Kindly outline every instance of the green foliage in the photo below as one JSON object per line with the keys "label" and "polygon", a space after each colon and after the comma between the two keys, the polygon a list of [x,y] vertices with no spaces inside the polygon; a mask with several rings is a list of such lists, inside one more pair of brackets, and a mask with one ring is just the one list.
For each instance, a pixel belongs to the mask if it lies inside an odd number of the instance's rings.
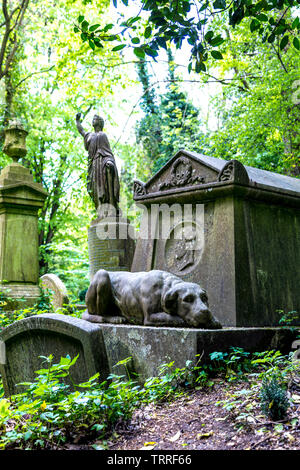
{"label": "green foliage", "polygon": [[[207,153],[217,158],[238,159],[244,164],[271,171],[286,173],[297,176],[299,172],[300,143],[299,136],[299,101],[297,97],[300,61],[299,53],[288,44],[281,51],[279,39],[274,43],[259,43],[257,33],[250,34],[247,28],[247,19],[244,23],[239,25],[230,34],[222,49],[225,60],[217,66],[219,81],[222,85],[221,92],[214,97],[212,104],[218,117],[218,128],[207,136]],[[223,20],[215,23],[216,30],[224,31],[225,27]]]}
{"label": "green foliage", "polygon": [[248,365],[244,376],[240,376],[241,380],[247,380],[249,388],[234,391],[233,393],[228,389],[226,399],[216,402],[217,406],[221,406],[230,413],[231,417],[234,419],[235,425],[238,429],[248,428],[252,425],[258,422],[257,416],[261,410],[270,418],[274,420],[279,420],[286,416],[289,405],[287,398],[287,387],[292,383],[294,378],[299,377],[300,367],[300,363],[292,360],[292,354],[285,356],[278,351],[271,350],[271,351],[258,352],[254,353],[247,359]]}
{"label": "green foliage", "polygon": [[270,380],[264,380],[261,389],[260,398],[262,411],[271,419],[275,421],[281,420],[285,418],[289,407],[290,406],[286,390],[282,387],[277,379],[274,377]]}
{"label": "green foliage", "polygon": [[277,311],[280,315],[279,324],[288,326],[299,320],[299,313],[296,311],[290,311],[285,313],[283,310],[279,310]]}
{"label": "green foliage", "polygon": [[[210,362],[202,363],[202,356],[197,356],[196,363],[188,360],[184,368],[176,368],[173,362],[163,364],[157,377],[148,378],[142,387],[135,382],[130,371],[132,358],[127,358],[119,362],[116,366],[125,368],[126,375],[110,374],[106,381],[99,383],[99,373],[90,378],[87,382],[77,385],[72,378],[72,366],[76,363],[78,356],[72,359],[68,356],[60,359],[59,363],[53,364],[53,356],[41,357],[45,366],[36,372],[37,378],[32,382],[20,384],[25,390],[7,400],[0,391],[0,444],[0,448],[38,449],[59,448],[76,437],[80,437],[82,442],[90,442],[108,437],[118,422],[128,420],[135,409],[148,403],[171,400],[194,388],[211,387],[214,383],[213,378],[217,375],[230,382],[233,377],[245,380],[250,372],[262,380],[266,385],[262,394],[262,398],[271,419],[281,419],[287,409],[287,403],[282,389],[295,371],[299,371],[300,365],[291,362],[289,358],[276,351],[249,354],[241,348],[232,348],[227,352],[215,352],[210,354]],[[231,412],[245,403],[246,409],[240,413],[241,420],[248,417],[253,407],[251,400],[255,401],[257,387],[250,390],[241,390],[225,401],[218,403]],[[280,369],[280,378],[275,372]]]}
{"label": "green foliage", "polygon": [[141,107],[144,112],[144,116],[136,125],[136,141],[138,150],[140,165],[132,165],[126,160],[127,166],[125,166],[122,176],[128,180],[133,179],[133,175],[145,181],[147,174],[144,167],[150,168],[152,174],[157,172],[179,149],[183,148],[198,151],[202,150],[203,139],[203,135],[200,130],[199,111],[193,104],[189,102],[186,93],[181,92],[176,75],[176,68],[171,50],[167,49],[168,61],[168,72],[166,92],[159,96],[155,92],[155,84],[150,76],[146,61],[140,60],[137,65],[139,79],[143,87],[143,94],[141,100]]}
{"label": "green foliage", "polygon": [[[160,49],[167,49],[170,44],[175,44],[176,48],[180,49],[185,41],[189,44],[191,51],[188,67],[189,71],[194,70],[198,73],[206,70],[206,63],[210,54],[215,60],[219,60],[223,57],[221,52],[215,48],[223,44],[225,40],[224,36],[215,31],[211,24],[215,18],[224,17],[227,29],[235,29],[244,19],[248,20],[248,26],[250,34],[258,34],[262,43],[273,44],[276,38],[280,38],[283,49],[289,40],[288,35],[295,35],[292,46],[299,50],[299,42],[296,37],[300,24],[298,17],[294,18],[289,16],[290,10],[298,5],[298,0],[265,0],[258,2],[254,0],[241,0],[233,2],[229,0],[202,1],[180,0],[173,2],[166,0],[148,0],[142,4],[137,14],[126,19],[121,15],[116,25],[108,24],[104,26],[99,24],[90,24],[82,13],[79,17],[74,31],[81,36],[82,41],[87,42],[93,50],[97,47],[104,47],[104,43],[112,43],[113,51],[122,51],[126,46],[132,48],[137,57],[143,59],[148,56],[156,60]],[[123,5],[129,6],[130,2],[122,0]],[[112,4],[117,8],[119,3],[115,0]]]}
{"label": "green foliage", "polygon": [[229,352],[214,352],[210,354],[210,361],[206,366],[208,370],[211,374],[217,373],[224,373],[226,378],[229,382],[243,378],[244,374],[250,371],[253,366],[252,361],[251,363],[250,353],[243,350],[243,348],[235,347],[230,347]]}
{"label": "green foliage", "polygon": [[[19,308],[12,310],[10,309],[9,313],[6,312],[7,306],[14,303],[15,299],[11,298],[9,295],[9,288],[4,291],[0,291],[0,330],[8,326],[16,321],[21,320],[30,316],[45,313],[51,311],[50,296],[48,292],[40,288],[40,296],[36,304],[32,307]],[[26,302],[25,299],[18,299],[18,304],[22,304],[22,301]]]}
{"label": "green foliage", "polygon": [[[83,433],[86,440],[104,438],[120,420],[128,420],[135,408],[149,402],[169,399],[178,395],[180,386],[190,386],[190,375],[193,369],[190,362],[182,369],[172,369],[173,363],[163,365],[159,377],[147,380],[143,388],[138,385],[130,378],[120,375],[110,374],[106,381],[99,383],[99,374],[94,375],[87,382],[77,385],[73,381],[70,369],[76,362],[78,356],[72,359],[68,356],[60,359],[59,363],[53,365],[53,355],[41,358],[46,367],[36,371],[37,376],[34,382],[22,383],[18,385],[27,388],[24,392],[13,396],[10,401],[5,399],[0,400],[0,448],[7,448],[11,446],[19,448],[46,448],[57,445],[62,445],[70,439],[70,435],[76,430],[77,435]],[[127,358],[115,365],[127,365],[131,358]],[[12,422],[14,422],[14,430],[10,431]]]}
{"label": "green foliage", "polygon": [[[89,113],[102,111],[106,121],[112,119],[106,97],[112,93],[113,84],[128,83],[125,69],[121,74],[113,69],[115,55],[107,51],[99,50],[92,54],[88,44],[83,44],[73,31],[74,16],[88,3],[83,0],[59,0],[54,3],[47,0],[40,2],[33,0],[29,4],[21,36],[18,40],[19,47],[17,55],[9,70],[8,76],[0,82],[0,142],[3,142],[3,129],[8,119],[16,116],[22,120],[29,133],[27,140],[28,153],[20,162],[31,170],[34,180],[42,184],[49,194],[39,216],[40,273],[51,272],[61,275],[68,288],[74,295],[86,285],[88,270],[87,228],[94,214],[94,209],[86,190],[87,156],[84,150],[82,139],[78,134],[75,123],[75,114],[80,110],[84,117],[91,120]],[[109,17],[106,12],[109,0],[95,0],[89,7],[89,14],[93,17],[99,12],[106,21]],[[0,168],[10,161],[0,150]]]}
{"label": "green foliage", "polygon": [[[0,417],[0,430],[2,427],[2,433],[0,445],[3,448],[13,444],[16,448],[46,448],[50,446],[63,444],[70,436],[71,431],[75,429],[78,434],[83,433],[88,438],[102,437],[120,419],[129,419],[134,408],[139,389],[130,382],[123,381],[117,376],[109,376],[107,381],[99,383],[97,374],[84,383],[75,386],[71,376],[70,369],[77,359],[77,355],[73,360],[69,357],[61,358],[59,363],[53,365],[53,356],[41,358],[49,366],[36,372],[37,376],[34,382],[19,384],[27,390],[12,397],[10,401],[3,399]],[[14,420],[14,431],[7,430],[8,420]],[[75,390],[71,392],[70,383]]]}

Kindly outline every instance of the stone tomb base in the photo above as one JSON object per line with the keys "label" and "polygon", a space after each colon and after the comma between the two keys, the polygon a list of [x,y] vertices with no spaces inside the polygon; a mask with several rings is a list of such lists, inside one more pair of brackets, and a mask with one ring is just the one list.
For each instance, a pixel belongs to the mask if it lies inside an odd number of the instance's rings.
{"label": "stone tomb base", "polygon": [[232,327],[221,330],[210,330],[183,328],[150,327],[126,325],[94,324],[69,316],[57,314],[43,314],[18,321],[3,330],[0,334],[0,368],[6,396],[20,392],[20,388],[16,384],[25,381],[32,381],[35,376],[34,372],[42,367],[42,360],[38,357],[53,354],[55,364],[63,356],[69,354],[72,358],[79,354],[78,360],[72,368],[72,377],[75,383],[84,382],[98,371],[102,382],[110,373],[126,375],[124,366],[113,367],[120,361],[132,356],[128,369],[138,374],[140,384],[149,377],[158,375],[160,366],[164,363],[174,361],[175,367],[184,367],[187,360],[197,363],[196,355],[203,353],[203,360],[207,359],[209,354],[214,351],[226,351],[231,346],[240,347],[250,352],[278,349],[283,353],[288,353],[298,332],[289,328],[280,327],[236,328]]}

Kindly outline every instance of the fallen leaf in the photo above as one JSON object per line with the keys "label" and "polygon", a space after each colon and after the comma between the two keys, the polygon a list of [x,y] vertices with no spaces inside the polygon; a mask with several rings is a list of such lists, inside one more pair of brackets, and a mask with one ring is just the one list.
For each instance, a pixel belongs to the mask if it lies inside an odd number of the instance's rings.
{"label": "fallen leaf", "polygon": [[298,395],[294,394],[293,396],[292,394],[292,399],[294,403],[300,403],[300,395]]}
{"label": "fallen leaf", "polygon": [[213,431],[209,431],[211,432],[203,433],[198,433],[197,435],[197,439],[203,439],[208,438],[214,434]]}
{"label": "fallen leaf", "polygon": [[139,450],[152,450],[156,447],[156,443],[155,446],[148,446],[140,447]]}
{"label": "fallen leaf", "polygon": [[283,435],[291,442],[295,440],[294,436],[290,433],[288,432],[287,432]]}
{"label": "fallen leaf", "polygon": [[251,416],[247,416],[246,421],[249,423],[256,423],[256,420]]}
{"label": "fallen leaf", "polygon": [[143,447],[138,450],[152,450],[156,447],[157,443],[158,442],[145,442]]}
{"label": "fallen leaf", "polygon": [[171,442],[174,442],[179,439],[180,435],[181,435],[181,431],[178,431],[173,437],[169,438],[170,443]]}

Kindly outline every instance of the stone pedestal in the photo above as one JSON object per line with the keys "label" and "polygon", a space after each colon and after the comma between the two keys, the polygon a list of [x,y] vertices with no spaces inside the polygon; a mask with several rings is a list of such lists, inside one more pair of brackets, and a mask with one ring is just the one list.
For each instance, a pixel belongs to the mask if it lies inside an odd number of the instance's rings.
{"label": "stone pedestal", "polygon": [[[11,299],[6,306],[6,310],[34,304],[39,296],[39,289],[38,285],[39,277],[38,254],[38,210],[43,206],[47,193],[40,184],[35,183],[29,170],[15,162],[2,170],[0,177],[0,289]],[[26,302],[20,300],[24,298]]]}
{"label": "stone pedestal", "polygon": [[104,269],[110,271],[130,271],[134,252],[134,240],[130,236],[130,231],[132,228],[128,219],[122,218],[109,217],[101,219],[97,219],[92,222],[88,230],[89,264],[90,280],[99,269]]}

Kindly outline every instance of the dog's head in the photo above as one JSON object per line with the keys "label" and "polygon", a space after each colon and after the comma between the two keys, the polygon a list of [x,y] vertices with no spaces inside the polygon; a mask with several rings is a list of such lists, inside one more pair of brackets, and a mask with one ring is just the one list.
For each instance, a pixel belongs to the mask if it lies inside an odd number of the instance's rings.
{"label": "dog's head", "polygon": [[208,306],[208,299],[206,291],[197,284],[182,281],[181,283],[177,283],[168,290],[165,295],[162,304],[164,310],[170,314],[175,314],[181,317],[187,325],[194,327],[207,328],[222,328],[220,323],[213,318]]}

